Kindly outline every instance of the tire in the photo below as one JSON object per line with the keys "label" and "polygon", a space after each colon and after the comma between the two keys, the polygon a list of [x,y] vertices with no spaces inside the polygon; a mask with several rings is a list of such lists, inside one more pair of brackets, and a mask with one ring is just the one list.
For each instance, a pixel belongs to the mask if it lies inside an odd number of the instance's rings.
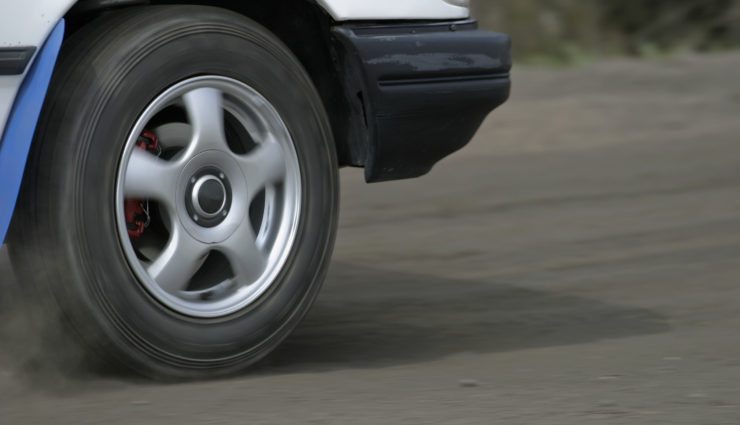
{"label": "tire", "polygon": [[[272,33],[245,17],[218,8],[194,6],[149,6],[124,10],[97,20],[66,41],[37,132],[9,243],[12,260],[23,284],[30,285],[39,305],[53,304],[46,323],[59,324],[75,343],[107,363],[120,364],[148,377],[163,379],[190,379],[228,375],[242,371],[268,354],[293,330],[311,306],[324,280],[336,235],[338,200],[338,168],[335,149],[325,109],[310,79],[294,55]],[[141,213],[146,205],[147,228],[140,234]],[[163,127],[183,140],[165,140]],[[178,171],[159,176],[163,164]],[[191,255],[187,244],[208,250]],[[182,251],[164,258],[168,247]],[[149,186],[140,184],[141,178],[151,178]]]}

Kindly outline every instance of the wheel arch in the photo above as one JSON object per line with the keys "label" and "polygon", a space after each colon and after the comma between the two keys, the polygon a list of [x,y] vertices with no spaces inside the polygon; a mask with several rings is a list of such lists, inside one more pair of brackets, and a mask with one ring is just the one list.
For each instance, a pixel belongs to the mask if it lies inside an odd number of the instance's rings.
{"label": "wheel arch", "polygon": [[353,165],[362,165],[353,160],[351,152],[350,143],[356,143],[347,137],[353,122],[364,121],[364,117],[360,117],[351,112],[350,101],[342,83],[343,76],[340,71],[339,59],[334,56],[331,28],[336,23],[324,4],[313,0],[283,0],[279,1],[267,0],[244,1],[236,0],[78,0],[65,16],[68,26],[67,37],[100,15],[122,8],[146,5],[198,5],[218,7],[232,11],[258,22],[278,37],[296,56],[308,73],[317,89],[330,118],[340,166]]}

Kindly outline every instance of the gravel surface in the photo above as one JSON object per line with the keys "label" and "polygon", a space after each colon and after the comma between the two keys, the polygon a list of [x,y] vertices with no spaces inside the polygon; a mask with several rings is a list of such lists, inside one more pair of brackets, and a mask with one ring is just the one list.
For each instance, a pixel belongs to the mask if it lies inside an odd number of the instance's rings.
{"label": "gravel surface", "polygon": [[[333,267],[317,306],[288,342],[251,374],[223,381],[162,385],[109,376],[64,377],[11,355],[16,338],[0,342],[0,425],[48,424],[371,424],[607,424],[736,425],[740,422],[740,78],[740,53],[672,58],[645,62],[609,61],[572,69],[517,69],[513,100],[489,119],[471,146],[444,162],[424,179],[366,186],[359,170],[343,170],[342,223]],[[0,254],[0,283],[13,286],[4,252]],[[17,333],[20,325],[7,304],[0,316]]]}

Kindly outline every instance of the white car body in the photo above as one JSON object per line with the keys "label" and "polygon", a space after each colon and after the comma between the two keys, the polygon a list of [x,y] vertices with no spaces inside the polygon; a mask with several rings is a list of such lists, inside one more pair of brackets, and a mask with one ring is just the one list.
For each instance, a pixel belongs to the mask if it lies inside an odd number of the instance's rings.
{"label": "white car body", "polygon": [[[454,5],[444,0],[318,0],[319,4],[337,21],[391,20],[432,19],[455,19],[469,17],[469,8]],[[42,46],[44,42],[60,19],[74,6],[77,0],[33,0],[34,5],[30,7],[29,2],[22,2],[14,0],[0,0],[0,8],[3,12],[0,16],[0,48],[19,46]],[[0,129],[4,128],[19,88],[25,76],[26,75],[0,76]]]}

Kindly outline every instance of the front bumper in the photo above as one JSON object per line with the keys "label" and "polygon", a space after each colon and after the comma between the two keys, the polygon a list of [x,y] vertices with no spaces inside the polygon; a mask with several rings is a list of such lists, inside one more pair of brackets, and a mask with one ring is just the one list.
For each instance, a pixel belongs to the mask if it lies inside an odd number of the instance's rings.
{"label": "front bumper", "polygon": [[342,69],[344,90],[349,96],[353,115],[360,115],[362,119],[354,120],[349,132],[351,164],[365,166],[367,180],[371,182],[416,177],[427,173],[438,161],[465,146],[472,138],[487,115],[507,100],[510,92],[511,41],[508,35],[478,30],[476,21],[415,24],[365,25],[360,24],[336,27],[332,31],[339,45],[338,54]]}

